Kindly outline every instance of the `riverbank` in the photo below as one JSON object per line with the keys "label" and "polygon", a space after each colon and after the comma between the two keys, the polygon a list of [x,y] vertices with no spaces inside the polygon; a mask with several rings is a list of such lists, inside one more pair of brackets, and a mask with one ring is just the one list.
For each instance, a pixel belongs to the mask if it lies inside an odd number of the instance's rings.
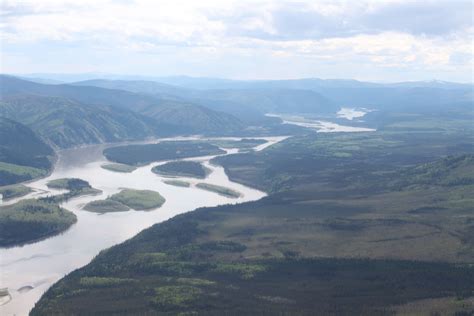
{"label": "riverbank", "polygon": [[[206,179],[198,181],[231,188],[243,194],[240,198],[233,199],[199,189],[193,186],[188,188],[169,185],[163,182],[166,178],[153,174],[150,170],[160,163],[154,163],[140,167],[130,173],[120,173],[102,169],[102,165],[109,162],[102,155],[103,149],[117,144],[101,144],[65,150],[58,152],[58,160],[53,172],[49,177],[31,182],[26,185],[37,191],[23,198],[32,196],[39,197],[54,194],[60,194],[65,192],[47,188],[47,181],[62,178],[79,178],[88,182],[95,188],[102,190],[101,194],[94,196],[83,196],[64,202],[61,206],[73,212],[78,218],[77,223],[63,234],[29,245],[0,250],[3,284],[11,290],[12,300],[0,308],[0,313],[8,315],[16,313],[20,315],[27,314],[34,304],[49,287],[66,274],[86,264],[102,250],[132,237],[139,232],[155,223],[162,222],[179,214],[205,206],[211,206],[257,200],[265,196],[264,192],[260,191],[229,181],[222,167],[210,165],[209,161],[216,156],[189,158],[200,162],[212,171]],[[124,187],[140,190],[153,190],[161,193],[167,202],[157,211],[145,212],[125,212],[100,215],[82,210],[83,206],[91,201],[103,199],[120,191]],[[254,150],[261,150],[287,137],[269,137],[267,143],[256,146]],[[15,289],[31,286],[29,291],[21,293]],[[226,149],[225,155],[238,151],[238,149]],[[182,141],[190,138],[177,138]],[[222,138],[235,140],[239,138]]]}

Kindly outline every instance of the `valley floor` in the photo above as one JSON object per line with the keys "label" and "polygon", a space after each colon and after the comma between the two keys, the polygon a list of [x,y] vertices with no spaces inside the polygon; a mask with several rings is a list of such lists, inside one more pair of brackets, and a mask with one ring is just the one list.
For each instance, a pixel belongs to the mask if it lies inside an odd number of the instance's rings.
{"label": "valley floor", "polygon": [[422,128],[401,130],[389,128],[370,133],[344,134],[312,134],[291,138],[259,152],[244,153],[215,158],[213,163],[222,165],[232,180],[267,191],[270,195],[256,202],[199,209],[153,226],[127,241],[102,252],[88,265],[70,274],[52,287],[35,306],[31,315],[68,314],[203,314],[208,315],[273,314],[298,315],[329,314],[341,315],[446,314],[468,315],[474,311],[474,216],[472,207],[474,192],[474,153],[472,128],[454,123],[445,129]]}
{"label": "valley floor", "polygon": [[[78,221],[62,234],[20,247],[0,248],[2,287],[7,287],[11,300],[0,307],[0,315],[26,315],[47,289],[65,275],[91,261],[100,251],[118,243],[122,242],[155,223],[162,222],[180,213],[190,211],[199,206],[214,206],[229,203],[240,203],[262,198],[266,193],[229,181],[222,167],[208,164],[212,156],[186,158],[200,163],[211,172],[203,179],[185,178],[179,177],[173,180],[185,181],[190,186],[180,187],[167,184],[168,178],[155,174],[150,170],[159,163],[137,167],[130,173],[117,172],[102,168],[106,161],[103,155],[103,149],[117,144],[99,144],[60,151],[58,161],[52,174],[48,177],[24,184],[33,190],[25,196],[4,201],[4,205],[11,205],[22,199],[36,198],[44,199],[53,204],[59,204],[76,215]],[[134,210],[104,214],[95,214],[84,209],[88,202],[107,199],[125,188],[139,190],[149,196],[142,190],[150,190],[161,193],[166,200],[160,208],[147,209],[163,202],[156,194],[152,200],[144,201],[140,194],[125,195],[122,202],[130,205]],[[222,195],[197,188],[196,184],[202,182],[227,187],[242,194],[237,198],[229,198]],[[284,137],[269,137],[252,144],[257,151],[282,140]],[[197,137],[189,138],[178,137],[165,140],[170,141],[196,141]],[[225,139],[204,140],[209,142],[220,141],[240,143],[239,138]],[[101,193],[88,187],[77,190],[87,183],[103,192]],[[235,153],[238,148],[226,150]],[[135,211],[136,209],[145,209],[145,211]],[[135,144],[151,143],[148,141]],[[28,217],[34,219],[33,213]]]}

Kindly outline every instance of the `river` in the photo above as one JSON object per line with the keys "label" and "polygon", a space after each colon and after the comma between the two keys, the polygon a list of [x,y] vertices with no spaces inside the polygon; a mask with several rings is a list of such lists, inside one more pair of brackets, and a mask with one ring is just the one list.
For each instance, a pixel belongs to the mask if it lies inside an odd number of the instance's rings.
{"label": "river", "polygon": [[[283,124],[287,124],[299,126],[307,128],[314,130],[318,133],[349,132],[372,132],[376,130],[371,128],[353,126],[343,125],[327,121],[321,120],[312,119],[302,116],[297,115],[283,114],[267,113],[266,116],[280,118]],[[341,112],[342,110],[338,112],[338,116],[351,120],[355,117],[362,117],[365,114],[356,113],[355,116],[353,112],[348,113],[346,108],[345,112]],[[348,110],[352,111],[352,109],[348,109]]]}
{"label": "river", "polygon": [[[102,153],[105,148],[112,145],[101,144],[60,151],[54,171],[46,178],[25,184],[36,191],[21,199],[62,193],[61,191],[48,189],[46,183],[51,180],[61,178],[78,178],[88,181],[93,187],[103,191],[102,195],[77,197],[61,205],[75,213],[78,219],[77,223],[63,233],[34,243],[12,248],[0,249],[0,288],[7,288],[12,299],[0,307],[0,315],[27,315],[41,296],[51,285],[70,272],[88,263],[102,250],[132,237],[142,230],[156,223],[162,222],[179,214],[201,207],[250,201],[262,198],[266,193],[229,181],[222,167],[210,165],[209,160],[216,156],[191,158],[186,160],[200,161],[213,172],[205,179],[176,178],[193,183],[202,182],[224,186],[242,193],[241,198],[233,199],[193,187],[185,188],[168,185],[162,182],[164,178],[151,172],[151,168],[161,163],[154,163],[139,168],[131,173],[119,173],[106,170],[100,166],[107,162]],[[82,210],[82,206],[93,200],[105,199],[109,195],[119,192],[121,188],[146,189],[157,191],[167,199],[161,208],[150,211],[132,211],[117,213],[97,214]],[[267,143],[257,146],[254,150],[261,150],[287,137],[262,137]],[[235,153],[238,149],[228,149],[227,154]],[[20,199],[7,202],[12,204]],[[184,138],[175,138],[176,141]]]}

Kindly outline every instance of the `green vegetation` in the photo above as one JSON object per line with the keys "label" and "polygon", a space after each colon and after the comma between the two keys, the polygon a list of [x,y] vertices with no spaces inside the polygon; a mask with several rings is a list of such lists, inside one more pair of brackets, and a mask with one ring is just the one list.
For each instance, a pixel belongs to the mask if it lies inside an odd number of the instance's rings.
{"label": "green vegetation", "polygon": [[[235,221],[228,223],[227,216],[244,211],[244,219],[249,220],[253,210],[238,205],[203,209],[173,219],[146,230],[127,242],[104,251],[87,266],[75,271],[51,288],[35,306],[31,315],[96,313],[155,314],[165,313],[174,314],[184,313],[221,314],[233,312],[244,315],[265,313],[312,314],[316,308],[324,314],[367,314],[390,313],[407,302],[443,296],[456,297],[462,302],[474,292],[474,268],[468,264],[459,264],[390,260],[319,258],[305,258],[288,253],[278,258],[267,254],[256,258],[253,249],[260,251],[272,251],[267,245],[261,249],[246,236],[216,235],[224,223],[236,225]],[[284,244],[277,239],[271,242],[276,249]],[[249,247],[230,241],[237,239],[244,241]],[[123,304],[116,303],[119,296]],[[241,230],[245,225],[237,225]]]}
{"label": "green vegetation", "polygon": [[24,95],[20,94],[7,99],[3,99],[0,103],[0,115],[10,118],[28,126],[44,139],[60,148],[66,148],[84,144],[90,144],[133,139],[142,139],[154,135],[154,128],[148,120],[131,111],[102,104],[93,105],[79,102],[73,99],[56,96]]}
{"label": "green vegetation", "polygon": [[0,116],[0,186],[13,184],[44,176],[48,173],[52,166],[51,160],[54,154],[52,149],[47,145],[27,127]]}
{"label": "green vegetation", "polygon": [[91,187],[89,183],[81,179],[73,178],[63,178],[59,179],[55,179],[48,182],[47,185],[50,188],[68,190],[69,192],[58,195],[49,196],[40,199],[51,203],[61,203],[70,199],[76,197],[84,195],[96,195],[101,193],[102,191]]}
{"label": "green vegetation", "polygon": [[[49,196],[44,198],[23,200],[12,205],[6,206],[0,208],[0,246],[12,246],[30,242],[56,234],[63,231],[76,222],[76,216],[72,213],[59,207],[59,204],[72,198],[82,195],[97,194],[102,191],[92,188],[87,181],[79,179],[58,179],[47,182],[47,187],[68,190],[68,192],[58,195]],[[0,187],[0,194],[5,194],[7,198],[16,197],[28,194],[32,189],[19,185],[14,186]]]}
{"label": "green vegetation", "polygon": [[48,188],[59,189],[69,190],[72,191],[77,190],[81,190],[85,188],[89,188],[91,187],[89,183],[88,182],[81,179],[75,178],[62,178],[60,179],[55,179],[48,182],[47,185]]}
{"label": "green vegetation", "polygon": [[84,287],[89,288],[94,288],[111,287],[116,286],[124,284],[128,284],[135,281],[132,279],[114,278],[92,277],[84,277],[79,280],[79,284]]}
{"label": "green vegetation", "polygon": [[211,140],[210,142],[215,145],[219,147],[226,148],[238,148],[241,150],[249,150],[257,146],[267,143],[267,141],[263,139],[242,138],[244,139],[238,140]]}
{"label": "green vegetation", "polygon": [[181,187],[190,187],[190,183],[185,181],[177,180],[163,180],[163,182],[169,185],[171,185]]}
{"label": "green vegetation", "polygon": [[158,192],[147,190],[124,189],[119,192],[109,197],[105,200],[92,201],[86,204],[83,209],[88,211],[100,213],[115,212],[122,212],[127,211],[131,208],[135,210],[148,210],[160,207],[164,204],[165,200]]}
{"label": "green vegetation", "polygon": [[224,196],[231,198],[238,198],[242,195],[240,193],[236,191],[222,186],[205,183],[199,183],[195,185],[197,186],[196,187],[201,189],[217,193]]}
{"label": "green vegetation", "polygon": [[1,90],[0,116],[12,119],[28,126],[46,140],[58,147],[64,148],[82,144],[88,144],[142,139],[153,136],[164,136],[203,133],[213,133],[226,130],[230,132],[240,131],[244,126],[237,118],[230,114],[212,110],[186,101],[181,101],[174,97],[168,98],[156,97],[119,90],[113,90],[87,86],[63,85],[50,85],[35,83],[17,78],[1,75],[0,80]]}
{"label": "green vegetation", "polygon": [[439,161],[423,164],[419,166],[403,170],[403,175],[394,179],[394,186],[402,187],[412,185],[417,186],[422,185],[429,186],[435,184],[441,186],[457,186],[474,185],[474,174],[472,167],[474,164],[474,155],[459,155],[457,156],[449,156]]}
{"label": "green vegetation", "polygon": [[114,164],[105,164],[101,166],[104,169],[116,172],[127,173],[133,172],[133,171],[137,169],[136,167],[123,164],[116,164],[112,163]]}
{"label": "green vegetation", "polygon": [[0,247],[6,247],[19,245],[31,242],[57,234],[64,231],[77,221],[76,215],[62,208],[55,204],[33,199],[27,199],[11,205],[0,207]]}
{"label": "green vegetation", "polygon": [[124,189],[118,193],[111,196],[108,199],[119,202],[135,210],[145,210],[157,208],[162,206],[165,202],[165,198],[161,196],[158,192],[147,190]]}
{"label": "green vegetation", "polygon": [[147,210],[156,208],[162,206],[166,199],[157,192],[149,190],[141,190],[127,189],[123,189],[123,190],[109,197],[108,199],[121,203],[135,210]]}
{"label": "green vegetation", "polygon": [[204,179],[211,171],[210,169],[203,166],[200,162],[190,161],[172,161],[174,162],[169,162],[162,165],[159,165],[152,168],[152,172],[159,175],[173,177],[190,177]]}
{"label": "green vegetation", "polygon": [[10,186],[6,186],[0,187],[0,195],[2,195],[3,200],[6,200],[23,196],[32,192],[34,191],[30,188],[26,186],[22,185],[8,185]]}
{"label": "green vegetation", "polygon": [[131,145],[108,148],[103,151],[106,158],[112,161],[124,164],[133,165],[139,165],[146,164],[157,161],[169,160],[192,157],[214,155],[223,154],[224,152],[216,146],[204,142],[182,141],[167,141],[154,144],[138,145]]}
{"label": "green vegetation", "polygon": [[[88,265],[72,273],[51,288],[36,305],[31,314],[73,314],[106,312],[112,314],[180,314],[314,314],[315,309],[322,314],[373,314],[390,315],[398,311],[417,314],[422,304],[428,304],[424,310],[462,315],[469,312],[474,290],[474,249],[473,245],[474,219],[472,212],[474,185],[471,181],[474,175],[474,134],[471,127],[452,120],[448,130],[384,130],[372,133],[342,134],[311,134],[291,138],[261,151],[218,157],[213,161],[222,165],[231,179],[267,191],[270,196],[254,202],[199,209],[153,226],[124,243],[104,251]],[[138,281],[130,284],[84,292],[79,280],[84,277],[130,278]],[[183,278],[207,280],[201,284],[183,283]],[[115,304],[119,298],[123,305]]]}
{"label": "green vegetation", "polygon": [[203,286],[214,285],[215,283],[215,282],[208,280],[204,279],[192,278],[179,278],[175,280],[177,281],[176,282],[183,284],[191,285],[196,286]]}
{"label": "green vegetation", "polygon": [[37,168],[18,165],[2,162],[0,162],[0,182],[2,185],[16,183],[33,179],[45,176],[48,171],[41,169]]}
{"label": "green vegetation", "polygon": [[118,212],[122,212],[129,211],[129,207],[119,202],[113,200],[107,199],[106,200],[102,200],[92,201],[86,204],[83,208],[83,209],[87,211],[99,213]]}
{"label": "green vegetation", "polygon": [[155,288],[155,298],[152,302],[159,307],[163,307],[167,309],[175,307],[189,306],[190,303],[194,303],[201,297],[199,297],[202,292],[202,290],[197,287],[190,286],[184,285],[174,285],[172,286],[164,286]]}
{"label": "green vegetation", "polygon": [[221,263],[216,266],[215,271],[219,273],[223,273],[237,275],[244,279],[251,279],[257,274],[266,270],[265,265],[260,264],[238,263]]}
{"label": "green vegetation", "polygon": [[[0,207],[0,246],[11,246],[18,245],[34,241],[60,233],[77,221],[76,216],[72,213],[60,207],[59,204],[72,198],[82,195],[97,194],[102,191],[93,188],[84,180],[72,178],[73,179],[58,179],[47,182],[47,187],[68,190],[68,192],[58,195],[49,196],[44,198],[23,200],[11,205]],[[9,186],[0,188],[0,194],[5,194],[9,197],[19,196],[27,194],[32,190],[30,188],[19,185],[14,186]]]}

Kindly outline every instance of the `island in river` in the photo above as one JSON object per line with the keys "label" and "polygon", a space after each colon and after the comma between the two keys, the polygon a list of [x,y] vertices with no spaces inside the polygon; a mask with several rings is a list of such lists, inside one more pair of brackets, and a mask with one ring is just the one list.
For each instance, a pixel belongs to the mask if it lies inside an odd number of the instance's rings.
{"label": "island in river", "polygon": [[203,179],[212,171],[208,168],[203,166],[200,162],[192,161],[173,161],[160,165],[156,166],[152,168],[152,172],[159,175],[169,177],[189,177]]}
{"label": "island in river", "polygon": [[86,204],[83,208],[83,210],[84,210],[97,213],[104,213],[121,212],[125,212],[130,210],[131,209],[127,206],[119,202],[110,199],[107,199],[103,200],[98,200],[92,201]]}
{"label": "island in river", "polygon": [[224,148],[237,148],[240,150],[250,150],[256,147],[257,146],[267,143],[268,142],[264,139],[256,138],[246,138],[237,140],[233,139],[227,139],[211,140],[211,144]]}
{"label": "island in river", "polygon": [[[19,201],[13,204],[7,205],[0,207],[0,247],[11,247],[33,242],[63,232],[76,222],[77,218],[75,214],[61,207],[60,204],[72,198],[87,195],[93,195],[101,193],[101,191],[93,188],[88,182],[77,178],[59,178],[47,182],[46,187],[55,189],[68,190],[68,192],[54,195],[50,195],[36,199],[28,199]],[[20,184],[11,189],[4,190],[3,192],[12,192],[9,196],[21,196],[29,193],[33,190]]]}
{"label": "island in river", "polygon": [[105,164],[101,166],[104,169],[116,172],[129,173],[134,171],[135,169],[136,171],[136,167],[124,164],[112,163],[108,163],[110,164]]}
{"label": "island in river", "polygon": [[161,207],[165,202],[165,198],[161,196],[158,192],[150,190],[123,189],[120,192],[113,195],[104,200],[100,200],[92,201],[85,205],[83,209],[88,211],[100,213],[119,212],[128,211],[129,209],[140,210],[149,210]]}
{"label": "island in river", "polygon": [[154,144],[129,145],[113,147],[105,149],[104,154],[108,160],[123,164],[132,165],[142,165],[154,162],[175,159],[203,156],[226,154],[223,150],[218,147],[207,142],[197,141],[164,141]]}
{"label": "island in river", "polygon": [[[45,291],[55,282],[67,274],[92,260],[100,251],[132,237],[137,233],[155,223],[163,222],[174,216],[200,207],[220,205],[230,203],[239,203],[260,199],[266,193],[230,181],[221,167],[208,163],[213,156],[195,158],[212,171],[207,178],[201,181],[231,188],[242,193],[239,199],[231,199],[224,196],[198,189],[193,185],[187,188],[176,187],[162,182],[166,180],[182,180],[178,179],[167,179],[152,173],[150,168],[157,164],[140,166],[132,173],[111,172],[100,167],[107,162],[103,155],[103,150],[111,145],[100,144],[59,151],[57,163],[51,175],[47,178],[25,184],[36,192],[30,196],[43,197],[59,192],[50,189],[45,185],[49,180],[64,178],[79,178],[89,182],[93,187],[103,191],[99,196],[87,195],[80,196],[60,202],[62,207],[73,212],[78,218],[78,222],[62,234],[20,247],[0,249],[0,256],[3,262],[2,269],[2,285],[8,288],[13,300],[0,307],[0,314],[26,315]],[[166,201],[159,210],[148,212],[125,212],[111,213],[99,216],[91,212],[83,211],[83,206],[94,199],[104,199],[119,192],[123,188],[130,188],[140,190],[153,190],[165,197]],[[284,137],[266,137],[267,143],[257,147],[258,151],[286,138]],[[34,287],[29,292],[21,293],[17,290],[26,286]],[[189,141],[197,141],[193,136]],[[182,141],[183,137],[176,140]]]}
{"label": "island in river", "polygon": [[9,247],[32,242],[63,232],[77,221],[76,215],[54,203],[35,199],[26,199],[11,205],[4,206],[0,208],[0,247]]}
{"label": "island in river", "polygon": [[241,193],[226,187],[212,184],[204,183],[200,183],[196,184],[197,189],[198,188],[216,193],[230,198],[237,198],[241,196]]}
{"label": "island in river", "polygon": [[189,182],[181,180],[176,180],[172,179],[170,180],[163,180],[163,183],[165,183],[169,185],[180,187],[190,187],[191,184]]}
{"label": "island in river", "polygon": [[[472,310],[472,295],[474,291],[474,249],[468,241],[472,240],[472,194],[474,174],[473,154],[465,156],[463,147],[450,147],[454,156],[443,158],[447,147],[464,142],[462,135],[438,135],[429,139],[419,133],[377,133],[312,134],[290,138],[263,151],[219,157],[212,162],[224,166],[229,176],[238,182],[252,184],[269,192],[269,196],[258,201],[242,204],[203,208],[155,225],[128,241],[104,251],[88,265],[71,273],[52,287],[35,306],[31,315],[100,313],[106,311],[111,314],[172,314],[257,315],[262,314],[313,315],[315,310],[326,315],[394,315],[398,312],[417,315],[426,310],[427,314],[466,315]],[[190,192],[194,188],[178,189],[183,194]]]}
{"label": "island in river", "polygon": [[4,186],[0,187],[0,199],[2,200],[6,200],[21,197],[33,192],[34,191],[30,188],[24,185],[20,184],[16,185],[12,185]]}

